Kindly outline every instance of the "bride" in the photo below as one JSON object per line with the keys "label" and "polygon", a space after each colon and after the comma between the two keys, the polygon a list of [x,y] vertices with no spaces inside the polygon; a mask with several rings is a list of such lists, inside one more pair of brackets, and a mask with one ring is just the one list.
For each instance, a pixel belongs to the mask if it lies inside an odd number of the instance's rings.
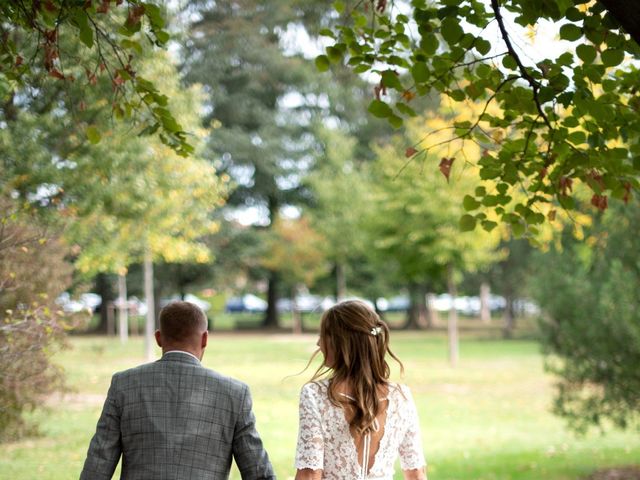
{"label": "bride", "polygon": [[395,460],[399,457],[405,480],[426,480],[425,463],[422,447],[417,412],[409,389],[404,385],[389,382],[390,368],[384,357],[387,353],[402,366],[401,361],[389,350],[389,331],[387,326],[370,307],[359,301],[344,301],[327,310],[322,316],[318,346],[324,357],[324,362],[315,373],[311,381],[302,388],[299,407],[299,429],[295,464],[297,471],[296,480],[330,479],[335,480],[393,480]]}

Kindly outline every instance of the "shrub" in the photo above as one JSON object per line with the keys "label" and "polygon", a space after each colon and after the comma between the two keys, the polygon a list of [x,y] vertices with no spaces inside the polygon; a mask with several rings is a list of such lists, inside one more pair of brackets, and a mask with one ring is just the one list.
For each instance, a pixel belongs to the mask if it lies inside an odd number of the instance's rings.
{"label": "shrub", "polygon": [[25,422],[23,413],[43,405],[49,393],[64,386],[63,372],[51,362],[51,355],[64,344],[66,319],[53,300],[70,284],[71,266],[65,261],[66,247],[56,239],[40,220],[8,197],[0,197],[0,274],[0,413],[0,441],[13,440],[24,434],[34,432],[34,426]]}

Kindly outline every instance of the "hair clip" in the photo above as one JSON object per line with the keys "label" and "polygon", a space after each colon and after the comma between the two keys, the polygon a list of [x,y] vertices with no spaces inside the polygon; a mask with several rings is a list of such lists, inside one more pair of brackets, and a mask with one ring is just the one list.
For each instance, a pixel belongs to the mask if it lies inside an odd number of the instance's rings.
{"label": "hair clip", "polygon": [[370,335],[376,336],[382,332],[382,328],[378,326],[377,327],[373,327],[370,332],[372,334]]}

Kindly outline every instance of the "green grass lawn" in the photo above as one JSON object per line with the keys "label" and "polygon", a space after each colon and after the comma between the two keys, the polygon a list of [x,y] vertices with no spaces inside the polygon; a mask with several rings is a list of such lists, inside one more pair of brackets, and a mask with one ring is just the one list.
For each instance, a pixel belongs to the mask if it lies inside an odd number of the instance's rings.
{"label": "green grass lawn", "polygon": [[[392,347],[404,362],[406,372],[402,380],[411,387],[419,409],[425,453],[429,461],[429,480],[553,480],[578,479],[601,467],[640,463],[640,437],[631,433],[611,432],[604,436],[593,432],[585,437],[576,437],[565,429],[563,422],[549,413],[552,395],[552,379],[544,373],[538,345],[530,341],[507,341],[463,337],[460,364],[455,370],[446,363],[446,338],[440,333],[392,332]],[[3,445],[0,449],[0,479],[23,480],[32,479],[53,480],[78,478],[88,443],[92,435],[112,373],[143,362],[143,342],[137,337],[122,347],[117,340],[97,337],[72,337],[72,348],[58,355],[55,360],[65,368],[70,383],[75,391],[64,398],[51,398],[49,411],[33,414],[41,424],[43,436]],[[243,380],[251,386],[258,425],[279,479],[294,478],[293,461],[297,430],[297,397],[300,388],[315,368],[295,376],[305,365],[315,347],[316,335],[272,335],[213,333],[204,360],[204,365]],[[396,367],[393,379],[401,380]],[[231,478],[240,478],[235,471]]]}

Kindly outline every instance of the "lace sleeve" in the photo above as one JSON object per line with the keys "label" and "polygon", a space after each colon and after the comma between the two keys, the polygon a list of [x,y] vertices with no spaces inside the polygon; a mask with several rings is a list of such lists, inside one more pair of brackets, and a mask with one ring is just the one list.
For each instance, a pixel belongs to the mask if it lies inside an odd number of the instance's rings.
{"label": "lace sleeve", "polygon": [[324,444],[323,433],[317,395],[319,394],[315,389],[313,384],[308,384],[303,387],[300,395],[299,410],[299,428],[295,464],[296,469],[323,469],[324,457]]}
{"label": "lace sleeve", "polygon": [[408,470],[420,468],[426,464],[423,451],[417,410],[410,391],[408,387],[403,386],[402,390],[406,400],[406,408],[407,416],[405,421],[407,429],[403,439],[399,446],[399,451],[400,462],[402,470]]}

